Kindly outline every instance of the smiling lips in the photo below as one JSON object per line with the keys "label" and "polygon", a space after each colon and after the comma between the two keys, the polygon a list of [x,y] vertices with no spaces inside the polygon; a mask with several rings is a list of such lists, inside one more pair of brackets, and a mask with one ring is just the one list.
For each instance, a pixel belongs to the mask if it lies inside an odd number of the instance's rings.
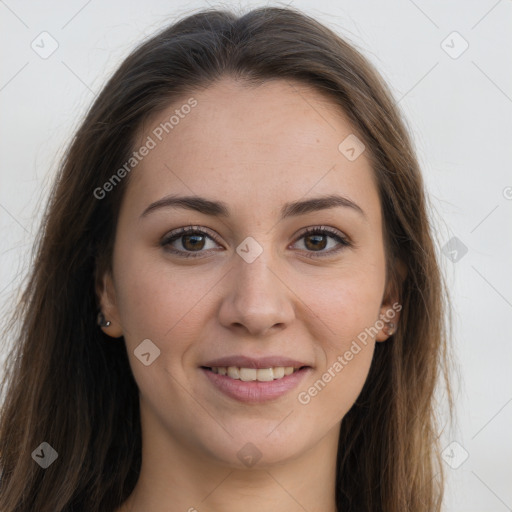
{"label": "smiling lips", "polygon": [[306,363],[282,357],[274,357],[252,358],[245,356],[230,356],[206,362],[201,368],[211,382],[222,392],[230,397],[240,401],[256,403],[277,398],[296,386],[305,374],[312,368]]}

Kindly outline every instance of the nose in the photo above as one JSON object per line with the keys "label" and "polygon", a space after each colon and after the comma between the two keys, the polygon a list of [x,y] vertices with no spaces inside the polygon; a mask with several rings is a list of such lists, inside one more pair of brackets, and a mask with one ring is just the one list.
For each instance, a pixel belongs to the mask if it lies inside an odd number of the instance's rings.
{"label": "nose", "polygon": [[295,315],[293,304],[293,294],[275,265],[264,256],[265,252],[252,263],[248,263],[241,258],[234,262],[234,267],[228,274],[228,280],[219,313],[219,321],[226,328],[239,331],[239,334],[249,334],[253,336],[264,336],[274,331],[283,329],[291,323]]}

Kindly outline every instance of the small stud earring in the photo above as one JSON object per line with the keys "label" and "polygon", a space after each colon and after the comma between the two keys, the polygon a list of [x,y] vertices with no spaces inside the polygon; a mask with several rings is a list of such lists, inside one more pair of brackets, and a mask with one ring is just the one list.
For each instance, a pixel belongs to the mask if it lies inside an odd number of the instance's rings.
{"label": "small stud earring", "polygon": [[100,327],[109,327],[111,324],[111,322],[106,320],[104,315],[102,311],[101,310],[98,314],[97,318],[97,322]]}
{"label": "small stud earring", "polygon": [[394,332],[395,325],[393,322],[389,322],[386,327],[385,329],[388,336],[391,336]]}

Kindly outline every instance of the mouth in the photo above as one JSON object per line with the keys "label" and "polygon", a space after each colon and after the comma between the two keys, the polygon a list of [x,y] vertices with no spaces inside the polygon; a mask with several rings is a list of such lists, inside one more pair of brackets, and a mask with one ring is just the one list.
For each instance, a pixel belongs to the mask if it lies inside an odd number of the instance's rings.
{"label": "mouth", "polygon": [[213,393],[211,400],[216,400],[219,395],[247,404],[260,404],[275,401],[281,398],[286,400],[286,396],[292,390],[297,387],[304,378],[313,371],[312,367],[306,365],[294,366],[271,366],[264,368],[253,368],[245,366],[212,366],[200,366],[199,369],[206,378],[205,382],[208,387],[208,393]]}

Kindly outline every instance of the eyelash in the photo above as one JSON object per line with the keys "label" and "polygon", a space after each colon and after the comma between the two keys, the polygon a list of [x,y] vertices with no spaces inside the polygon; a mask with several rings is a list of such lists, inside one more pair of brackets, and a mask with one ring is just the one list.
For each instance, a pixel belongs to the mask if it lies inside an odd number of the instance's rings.
{"label": "eyelash", "polygon": [[[181,257],[190,258],[201,257],[201,253],[206,251],[181,251],[170,247],[171,243],[188,234],[196,234],[203,235],[208,237],[220,245],[220,242],[216,236],[197,226],[188,226],[170,233],[163,238],[160,245],[165,248],[168,252],[175,254]],[[325,226],[309,227],[296,239],[295,243],[302,238],[311,235],[327,235],[335,239],[341,245],[337,249],[328,251],[307,251],[306,257],[315,258],[321,258],[335,254],[347,247],[351,247],[352,243],[345,237],[339,234],[337,230]]]}

